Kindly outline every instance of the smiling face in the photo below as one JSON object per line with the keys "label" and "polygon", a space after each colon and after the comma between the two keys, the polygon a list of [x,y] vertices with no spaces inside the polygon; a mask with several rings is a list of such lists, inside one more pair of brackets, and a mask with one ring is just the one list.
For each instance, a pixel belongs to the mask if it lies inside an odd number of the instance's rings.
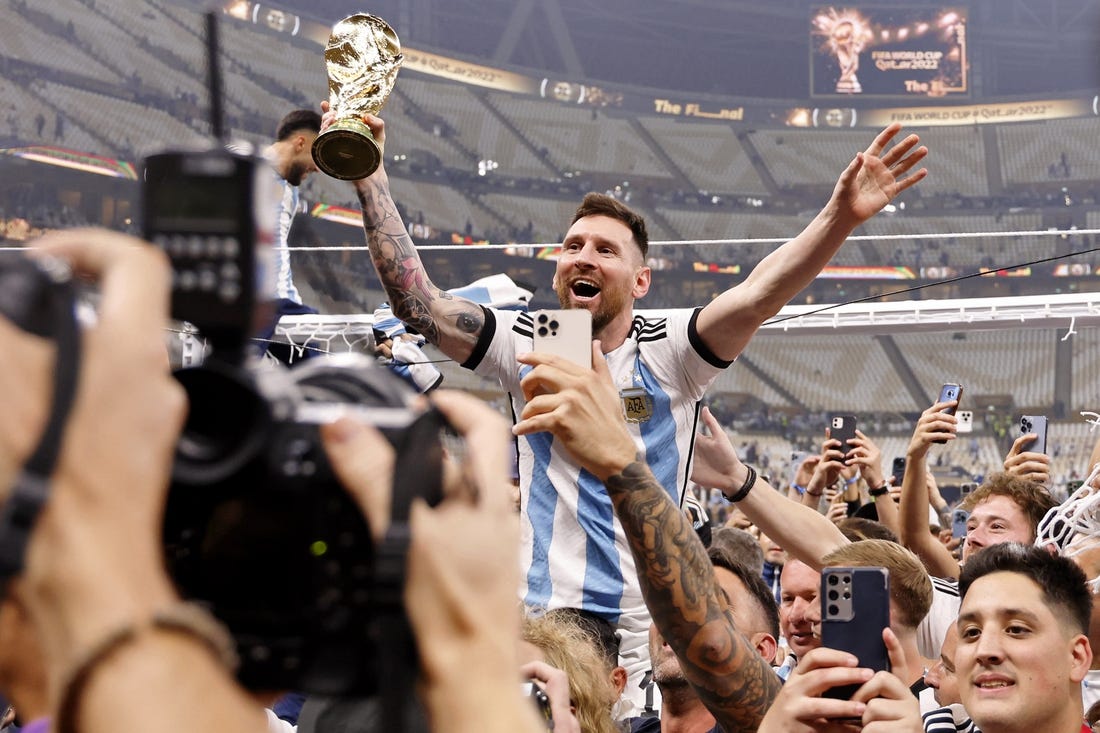
{"label": "smiling face", "polygon": [[818,600],[821,574],[798,560],[790,560],[784,566],[781,576],[782,595],[779,609],[780,627],[790,649],[799,659],[812,649],[821,646],[821,639],[814,632],[814,627],[821,622],[820,605]]}
{"label": "smiling face", "polygon": [[1028,516],[1014,500],[1004,495],[993,495],[973,508],[967,523],[967,533],[962,555],[963,563],[971,555],[984,547],[1007,542],[1017,542],[1029,545],[1034,539],[1034,531]]}
{"label": "smiling face", "polygon": [[629,228],[623,223],[605,215],[582,217],[572,225],[563,243],[562,253],[557,263],[553,285],[563,308],[585,308],[593,315],[593,336],[599,336],[609,325],[628,326],[632,316],[633,301],[645,295],[650,285],[650,269],[644,265],[641,253]]}
{"label": "smiling face", "polygon": [[1046,601],[1039,586],[1029,578],[1019,573],[1001,571],[977,578],[970,587],[963,601],[958,622],[958,643],[955,660],[962,703],[984,733],[1012,733],[1016,731],[1079,731],[1081,716],[1080,683],[1088,669],[1091,656],[1086,636],[1073,633],[1067,619],[1060,617]]}

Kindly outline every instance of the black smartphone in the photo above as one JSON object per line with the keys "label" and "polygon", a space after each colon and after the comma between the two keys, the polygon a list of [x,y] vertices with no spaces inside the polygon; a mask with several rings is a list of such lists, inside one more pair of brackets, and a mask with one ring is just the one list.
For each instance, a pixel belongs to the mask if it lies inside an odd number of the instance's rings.
{"label": "black smartphone", "polygon": [[903,480],[906,466],[906,458],[903,456],[893,458],[891,473],[895,480],[894,486],[900,486]]}
{"label": "black smartphone", "polygon": [[1047,438],[1048,418],[1045,416],[1023,415],[1020,421],[1020,435],[1033,434],[1037,436],[1035,439],[1025,444],[1021,448],[1021,452],[1026,452],[1047,453]]}
{"label": "black smartphone", "polygon": [[[889,626],[889,575],[884,567],[827,567],[822,569],[820,598],[821,606],[821,634],[823,646],[851,653],[858,658],[860,667],[869,668],[875,671],[890,671],[889,657],[882,635],[883,630]],[[823,693],[827,698],[850,699],[859,685],[848,685],[831,688]]]}
{"label": "black smartphone", "polygon": [[842,450],[846,457],[853,447],[847,441],[856,437],[855,433],[857,425],[855,416],[851,415],[834,415],[830,418],[829,431],[829,437],[840,441]]}
{"label": "black smartphone", "polygon": [[[944,412],[948,414],[955,415],[963,393],[963,389],[961,385],[953,383],[946,383],[942,385],[937,402],[942,402],[955,401],[956,405],[945,408]],[[939,444],[945,444],[947,439],[939,439],[932,442]]]}

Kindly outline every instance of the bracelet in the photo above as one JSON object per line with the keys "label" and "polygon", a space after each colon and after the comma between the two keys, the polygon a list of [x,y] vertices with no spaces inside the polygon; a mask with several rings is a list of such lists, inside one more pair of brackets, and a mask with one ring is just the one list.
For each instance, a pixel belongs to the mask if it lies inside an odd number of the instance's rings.
{"label": "bracelet", "polygon": [[126,622],[105,635],[80,657],[63,681],[57,710],[56,733],[76,733],[78,708],[88,683],[98,667],[122,648],[138,640],[148,631],[164,631],[188,635],[208,648],[223,666],[231,671],[235,670],[239,662],[233,640],[227,629],[208,612],[194,603],[180,602],[155,612],[149,620]]}
{"label": "bracelet", "polygon": [[796,483],[792,483],[792,487],[801,495],[806,493],[806,487],[803,486]]}
{"label": "bracelet", "polygon": [[857,474],[858,475],[854,476],[850,479],[845,479],[845,486],[849,486],[855,483],[859,480],[860,476]]}
{"label": "bracelet", "polygon": [[726,495],[725,498],[732,503],[736,503],[744,499],[749,493],[753,487],[757,478],[757,472],[750,466],[746,465],[748,474],[745,480],[739,489],[732,495]]}
{"label": "bracelet", "polygon": [[870,497],[874,498],[878,498],[885,495],[889,493],[890,488],[888,483],[884,483],[881,487],[869,490]]}
{"label": "bracelet", "polygon": [[808,495],[812,497],[821,497],[824,493],[822,489],[822,491],[814,492],[808,490],[808,489],[804,492]]}

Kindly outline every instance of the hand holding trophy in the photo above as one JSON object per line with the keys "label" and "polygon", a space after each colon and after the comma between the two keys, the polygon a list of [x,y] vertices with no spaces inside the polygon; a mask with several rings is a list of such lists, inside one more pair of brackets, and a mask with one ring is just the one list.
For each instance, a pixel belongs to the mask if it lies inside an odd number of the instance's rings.
{"label": "hand holding trophy", "polygon": [[332,177],[344,180],[355,180],[367,177],[377,169],[381,161],[382,150],[361,117],[364,113],[378,114],[393,88],[403,57],[400,52],[400,42],[395,32],[384,20],[372,15],[360,13],[346,18],[334,26],[325,50],[326,69],[329,81],[330,107],[336,116],[335,122],[317,138],[312,147],[312,156],[319,169]]}

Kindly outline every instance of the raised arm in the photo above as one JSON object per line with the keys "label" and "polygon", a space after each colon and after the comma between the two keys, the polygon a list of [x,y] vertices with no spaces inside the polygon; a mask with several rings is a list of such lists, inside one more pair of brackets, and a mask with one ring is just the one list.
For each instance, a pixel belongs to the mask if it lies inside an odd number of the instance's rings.
{"label": "raised arm", "polygon": [[[362,208],[364,229],[371,259],[381,282],[388,295],[394,315],[460,364],[470,357],[485,324],[483,311],[478,304],[450,294],[433,283],[427,273],[390,194],[388,178],[383,163],[369,178],[353,182]],[[381,146],[385,141],[385,126],[381,118],[367,114],[362,117]],[[324,126],[330,123],[332,114],[326,111]]]}
{"label": "raised arm", "polygon": [[939,540],[930,534],[928,518],[929,495],[926,483],[926,457],[932,442],[936,440],[953,440],[955,436],[956,417],[942,411],[957,402],[937,402],[924,411],[919,419],[907,451],[907,461],[902,487],[899,515],[902,543],[920,558],[931,575],[946,578],[957,578],[959,574],[959,565],[950,552]]}
{"label": "raised arm", "polygon": [[[848,541],[834,524],[814,509],[785,497],[758,477],[754,488],[736,504],[752,522],[790,554],[816,570],[820,570],[822,557]],[[702,412],[703,421],[709,432],[697,434],[693,465],[692,480],[706,488],[717,488],[726,496],[734,495],[743,484],[748,474],[748,469],[739,459],[733,446],[725,432],[707,407]]]}
{"label": "raised arm", "polygon": [[521,384],[529,401],[513,431],[518,434],[551,431],[584,468],[603,481],[627,536],[637,566],[643,595],[656,627],[679,659],[684,674],[724,731],[755,731],[779,689],[779,678],[737,627],[704,548],[689,522],[643,462],[636,460],[636,449],[623,420],[618,395],[610,377],[598,342],[594,342],[593,359],[596,370],[585,370],[555,356],[528,353],[519,360],[534,367]]}
{"label": "raised arm", "polygon": [[743,282],[721,294],[704,308],[697,321],[700,336],[715,355],[729,361],[738,356],[760,325],[773,316],[816,277],[854,229],[879,211],[896,196],[925,177],[928,172],[923,168],[903,178],[928,152],[915,134],[886,149],[902,126],[896,123],[884,129],[863,152],[858,153],[839,178],[828,203],[802,232],[763,259]]}
{"label": "raised arm", "polygon": [[881,449],[867,436],[861,431],[857,430],[855,439],[850,442],[854,447],[850,454],[850,464],[859,466],[862,475],[866,481],[871,498],[875,505],[879,522],[900,536],[899,511],[889,491],[890,484],[883,475]]}

